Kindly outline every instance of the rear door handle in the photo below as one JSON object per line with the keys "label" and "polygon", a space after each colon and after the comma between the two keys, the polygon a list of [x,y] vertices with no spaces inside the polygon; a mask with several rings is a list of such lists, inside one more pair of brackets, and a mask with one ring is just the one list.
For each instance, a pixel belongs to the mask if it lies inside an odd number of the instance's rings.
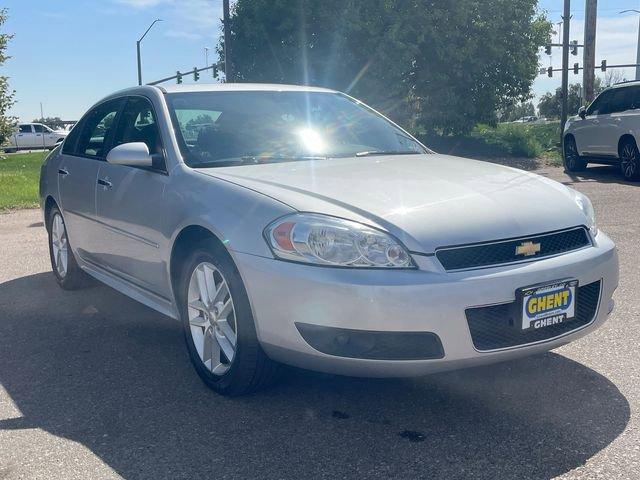
{"label": "rear door handle", "polygon": [[58,174],[64,176],[68,175],[69,173],[65,168],[61,168],[59,169],[58,170]]}
{"label": "rear door handle", "polygon": [[105,190],[110,189],[113,187],[112,183],[106,179],[98,179],[97,181],[98,185],[102,185]]}

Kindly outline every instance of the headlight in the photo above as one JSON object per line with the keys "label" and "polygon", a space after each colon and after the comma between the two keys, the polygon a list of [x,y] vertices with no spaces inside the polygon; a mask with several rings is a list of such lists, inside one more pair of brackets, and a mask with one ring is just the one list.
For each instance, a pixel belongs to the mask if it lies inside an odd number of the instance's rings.
{"label": "headlight", "polygon": [[414,266],[408,251],[391,235],[356,222],[319,214],[305,214],[288,215],[275,221],[264,230],[265,237],[274,254],[278,258],[321,265],[356,267],[370,267],[409,268]]}
{"label": "headlight", "polygon": [[570,189],[574,195],[575,202],[585,215],[586,219],[586,225],[589,229],[593,235],[596,235],[598,230],[596,225],[595,212],[592,204],[588,197],[577,191],[572,189]]}

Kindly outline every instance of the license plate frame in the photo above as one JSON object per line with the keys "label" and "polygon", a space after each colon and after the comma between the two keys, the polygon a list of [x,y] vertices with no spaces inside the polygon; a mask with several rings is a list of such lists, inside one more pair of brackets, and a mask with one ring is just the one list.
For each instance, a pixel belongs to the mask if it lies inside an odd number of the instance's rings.
{"label": "license plate frame", "polygon": [[[564,279],[520,288],[516,290],[516,303],[517,309],[516,318],[518,322],[519,329],[524,332],[548,327],[554,325],[561,324],[575,319],[577,312],[577,303],[578,279]],[[547,301],[554,305],[550,308],[546,305]],[[556,294],[560,294],[559,298]]]}

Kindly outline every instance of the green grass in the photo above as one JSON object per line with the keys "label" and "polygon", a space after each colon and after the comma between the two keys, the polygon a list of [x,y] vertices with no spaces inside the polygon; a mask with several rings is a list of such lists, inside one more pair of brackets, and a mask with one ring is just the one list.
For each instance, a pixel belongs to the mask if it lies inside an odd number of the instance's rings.
{"label": "green grass", "polygon": [[0,212],[16,209],[38,207],[38,195],[40,168],[44,159],[48,152],[35,152],[33,153],[23,153],[6,155],[0,154]]}
{"label": "green grass", "polygon": [[555,122],[546,124],[534,124],[506,123],[493,126],[478,124],[470,134],[462,136],[434,137],[424,139],[426,144],[433,147],[436,151],[464,156],[499,157],[544,158],[552,160],[560,158],[557,146],[559,139],[559,124]]}

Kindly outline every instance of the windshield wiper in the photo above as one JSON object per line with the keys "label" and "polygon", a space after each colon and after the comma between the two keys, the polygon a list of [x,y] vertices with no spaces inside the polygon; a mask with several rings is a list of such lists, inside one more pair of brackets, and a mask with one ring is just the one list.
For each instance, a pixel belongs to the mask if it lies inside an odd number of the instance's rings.
{"label": "windshield wiper", "polygon": [[247,156],[223,158],[204,162],[200,162],[193,166],[197,168],[203,168],[218,167],[234,165],[248,165],[266,163],[278,161],[286,162],[287,161],[312,160],[324,160],[328,158],[325,156],[315,156],[293,155],[245,155]]}
{"label": "windshield wiper", "polygon": [[372,151],[363,151],[355,153],[355,157],[373,156],[380,155],[409,155],[413,154],[417,155],[422,153],[421,152],[411,151],[395,150],[397,151],[391,150],[384,151],[380,150],[374,150]]}

